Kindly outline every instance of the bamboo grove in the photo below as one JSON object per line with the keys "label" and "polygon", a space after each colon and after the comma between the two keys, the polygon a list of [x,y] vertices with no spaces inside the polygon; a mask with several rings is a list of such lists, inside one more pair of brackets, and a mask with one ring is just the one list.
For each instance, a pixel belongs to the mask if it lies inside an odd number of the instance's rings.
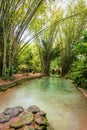
{"label": "bamboo grove", "polygon": [[[22,60],[21,61],[21,65],[25,60],[26,58],[27,57],[26,63],[27,64],[28,63],[28,69],[31,64],[31,68],[33,68],[37,66],[39,68],[40,66],[40,72],[46,75],[50,75],[50,71],[52,71],[52,69],[51,65],[55,60],[58,61],[56,66],[59,68],[61,75],[62,76],[66,75],[70,70],[72,65],[76,58],[80,56],[77,50],[77,44],[80,40],[82,36],[84,31],[86,31],[87,25],[87,5],[86,0],[80,0],[74,1],[70,0],[68,3],[63,0],[64,1],[50,0],[1,0],[0,3],[0,76],[3,77],[8,76],[8,77],[14,74],[14,68],[15,66],[19,66],[20,65],[16,63],[20,61],[19,59],[24,59]],[[28,35],[30,35],[30,39],[23,41],[22,38],[23,37],[25,32],[28,32]],[[31,61],[27,62],[28,61],[28,57],[29,56],[26,56],[26,52],[30,55],[29,57],[31,57]],[[34,42],[36,47],[36,51],[35,52],[34,46]],[[28,50],[29,46],[31,49]],[[61,6],[64,4],[66,6]],[[24,57],[25,54],[25,58],[22,57]],[[37,59],[36,57],[37,54]],[[35,62],[33,61],[36,60]]]}

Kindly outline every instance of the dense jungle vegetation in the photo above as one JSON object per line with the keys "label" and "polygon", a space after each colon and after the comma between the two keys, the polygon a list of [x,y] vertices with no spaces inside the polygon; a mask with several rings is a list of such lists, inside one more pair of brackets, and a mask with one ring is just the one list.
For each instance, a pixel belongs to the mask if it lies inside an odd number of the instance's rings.
{"label": "dense jungle vegetation", "polygon": [[74,83],[81,86],[85,88],[87,88],[87,1],[85,0],[68,0],[70,1],[64,0],[0,0],[0,77],[2,77],[2,79],[7,79],[17,73],[22,73],[31,72],[35,73],[40,72],[48,76],[51,75],[56,75],[63,76],[70,79],[74,80]]}

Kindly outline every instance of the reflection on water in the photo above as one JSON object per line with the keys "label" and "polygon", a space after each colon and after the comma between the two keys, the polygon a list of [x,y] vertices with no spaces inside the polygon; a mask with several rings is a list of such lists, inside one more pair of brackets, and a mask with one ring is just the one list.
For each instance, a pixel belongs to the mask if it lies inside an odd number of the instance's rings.
{"label": "reflection on water", "polygon": [[[25,82],[21,85],[15,87],[5,92],[0,94],[0,112],[2,112],[5,108],[15,106],[20,105],[26,108],[31,105],[33,105],[33,104],[38,106],[43,110],[47,112],[47,114],[52,130],[83,130],[87,130],[87,124],[86,126],[87,118],[87,102],[86,100],[80,92],[74,87],[66,81],[64,79],[52,78],[41,78],[43,79],[38,79],[30,81]],[[83,121],[85,121],[84,126],[84,128],[82,129],[81,128],[83,124]]]}

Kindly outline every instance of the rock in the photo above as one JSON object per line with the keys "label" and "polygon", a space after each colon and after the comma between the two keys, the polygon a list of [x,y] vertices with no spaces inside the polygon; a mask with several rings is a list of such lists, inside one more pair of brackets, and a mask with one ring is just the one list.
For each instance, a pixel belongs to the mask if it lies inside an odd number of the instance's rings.
{"label": "rock", "polygon": [[24,113],[21,118],[20,120],[24,122],[26,125],[29,125],[33,122],[34,118],[33,114],[30,112],[26,112],[28,113]]}
{"label": "rock", "polygon": [[18,115],[19,114],[19,110],[18,110],[15,108],[7,108],[3,113],[6,115],[11,115],[11,117],[14,117]]}
{"label": "rock", "polygon": [[37,113],[36,116],[46,116],[46,113],[43,111],[41,111]]}
{"label": "rock", "polygon": [[11,115],[13,108],[9,108],[5,109],[3,113],[6,115]]}
{"label": "rock", "polygon": [[36,124],[35,125],[35,130],[42,130],[46,127],[44,126],[40,126]]}
{"label": "rock", "polygon": [[18,130],[26,130],[26,128],[24,127],[20,128],[16,129]]}
{"label": "rock", "polygon": [[4,110],[6,111],[2,112],[6,115],[11,115],[11,117],[15,117],[19,115],[17,114],[19,114],[25,110],[20,106],[16,106],[18,107],[8,108]]}
{"label": "rock", "polygon": [[10,124],[10,128],[15,128],[16,129],[20,128],[24,126],[24,123],[21,121],[15,121],[17,122],[13,122]]}
{"label": "rock", "polygon": [[9,115],[4,115],[3,113],[1,114],[0,115],[0,123],[4,123],[9,121],[11,118],[11,116]]}
{"label": "rock", "polygon": [[6,130],[16,130],[13,128],[5,128],[7,129],[3,129]]}
{"label": "rock", "polygon": [[29,126],[28,125],[27,130],[36,130],[34,126]]}
{"label": "rock", "polygon": [[35,121],[38,125],[42,125],[47,126],[48,124],[47,118],[43,116],[36,116]]}
{"label": "rock", "polygon": [[18,110],[19,110],[19,111],[21,114],[24,110],[25,109],[21,106],[16,106],[18,107],[13,107]]}
{"label": "rock", "polygon": [[34,114],[39,113],[37,112],[41,112],[40,111],[39,107],[38,107],[34,105],[30,106],[27,110],[33,113]]}
{"label": "rock", "polygon": [[48,127],[48,121],[46,117],[46,113],[45,112],[40,110],[39,107],[38,107],[34,105],[28,108],[28,109],[24,111],[24,108],[20,106],[9,108],[5,109],[3,113],[0,116],[0,130],[49,130],[47,129]]}

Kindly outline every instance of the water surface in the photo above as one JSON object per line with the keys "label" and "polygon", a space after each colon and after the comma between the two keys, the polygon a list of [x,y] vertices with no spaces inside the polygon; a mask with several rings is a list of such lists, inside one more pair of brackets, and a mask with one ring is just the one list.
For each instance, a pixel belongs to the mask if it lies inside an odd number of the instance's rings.
{"label": "water surface", "polygon": [[25,108],[29,107],[31,105],[36,105],[38,106],[47,113],[47,116],[52,129],[53,130],[87,130],[87,99],[72,85],[63,79],[57,78],[43,78],[41,79],[37,79],[30,81],[25,82],[21,85],[19,85],[13,88],[6,91],[7,92],[0,93],[0,112],[2,112],[5,108],[19,105],[23,106]]}

